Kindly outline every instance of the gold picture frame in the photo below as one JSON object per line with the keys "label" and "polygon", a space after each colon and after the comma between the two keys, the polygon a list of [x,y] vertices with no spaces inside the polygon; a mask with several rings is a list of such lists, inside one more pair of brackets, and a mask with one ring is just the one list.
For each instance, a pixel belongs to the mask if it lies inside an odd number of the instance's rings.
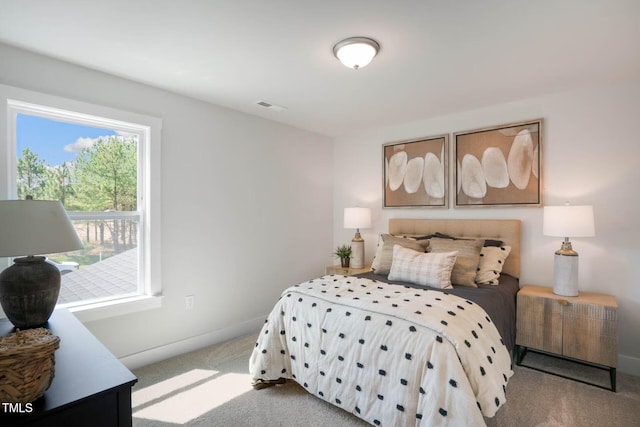
{"label": "gold picture frame", "polygon": [[414,207],[429,208],[433,207],[442,208],[448,208],[448,165],[449,135],[445,134],[413,140],[392,142],[383,144],[383,208],[410,208]]}
{"label": "gold picture frame", "polygon": [[538,207],[542,205],[542,149],[543,119],[538,119],[454,133],[454,153],[452,162],[455,172],[455,207],[480,207],[533,206]]}

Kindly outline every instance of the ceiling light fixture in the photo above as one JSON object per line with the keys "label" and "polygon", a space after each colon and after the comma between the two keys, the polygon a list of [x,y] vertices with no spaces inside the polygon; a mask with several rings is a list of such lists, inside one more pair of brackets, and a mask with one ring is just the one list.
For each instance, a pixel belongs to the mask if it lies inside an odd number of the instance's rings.
{"label": "ceiling light fixture", "polygon": [[336,44],[333,49],[334,55],[347,67],[357,70],[368,65],[378,52],[380,48],[379,43],[372,39],[364,37],[352,37],[341,41]]}

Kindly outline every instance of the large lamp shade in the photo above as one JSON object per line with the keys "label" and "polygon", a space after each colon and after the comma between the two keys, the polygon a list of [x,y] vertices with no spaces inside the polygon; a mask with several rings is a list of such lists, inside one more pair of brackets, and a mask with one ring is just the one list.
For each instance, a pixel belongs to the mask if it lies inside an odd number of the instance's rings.
{"label": "large lamp shade", "polygon": [[562,206],[545,206],[543,214],[543,234],[548,236],[565,237],[590,237],[595,235],[593,207],[589,205],[576,206],[568,205]]}
{"label": "large lamp shade", "polygon": [[367,228],[371,227],[371,212],[369,208],[353,207],[355,208],[344,208],[344,227],[348,229],[354,229]]}
{"label": "large lamp shade", "polygon": [[0,273],[0,302],[7,317],[16,327],[24,329],[41,326],[47,322],[56,305],[60,289],[60,273],[56,267],[46,262],[46,258],[40,255],[77,250],[84,248],[62,204],[58,201],[11,200],[0,202],[0,257],[24,256],[14,259],[14,264]]}

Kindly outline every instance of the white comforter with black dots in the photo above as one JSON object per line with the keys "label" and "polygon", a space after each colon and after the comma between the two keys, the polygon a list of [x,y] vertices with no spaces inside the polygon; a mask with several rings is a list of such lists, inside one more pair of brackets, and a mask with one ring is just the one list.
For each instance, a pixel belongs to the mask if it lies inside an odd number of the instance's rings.
{"label": "white comforter with black dots", "polygon": [[255,385],[293,379],[309,392],[375,425],[388,426],[484,426],[483,416],[490,417],[506,402],[506,385],[512,373],[510,356],[497,330],[483,309],[473,302],[441,292],[393,285],[362,278],[330,275],[291,287],[282,294],[263,326],[250,360],[250,372]]}

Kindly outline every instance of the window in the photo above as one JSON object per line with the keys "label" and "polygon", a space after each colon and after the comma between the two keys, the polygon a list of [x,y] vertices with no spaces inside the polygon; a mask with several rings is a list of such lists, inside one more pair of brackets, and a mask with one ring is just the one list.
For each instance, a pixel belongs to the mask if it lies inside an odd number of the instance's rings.
{"label": "window", "polygon": [[[160,295],[159,266],[152,261],[158,258],[158,245],[153,242],[150,223],[156,221],[158,212],[154,212],[151,201],[151,158],[152,128],[159,132],[158,119],[135,117],[141,123],[16,101],[8,101],[13,153],[9,157],[11,176],[9,180],[13,197],[23,199],[30,194],[34,199],[61,200],[84,245],[84,250],[57,254],[47,254],[48,260],[61,271],[61,290],[57,305],[79,312],[89,309],[100,310],[119,304],[134,303]],[[155,135],[153,144],[159,144],[159,135]]]}

